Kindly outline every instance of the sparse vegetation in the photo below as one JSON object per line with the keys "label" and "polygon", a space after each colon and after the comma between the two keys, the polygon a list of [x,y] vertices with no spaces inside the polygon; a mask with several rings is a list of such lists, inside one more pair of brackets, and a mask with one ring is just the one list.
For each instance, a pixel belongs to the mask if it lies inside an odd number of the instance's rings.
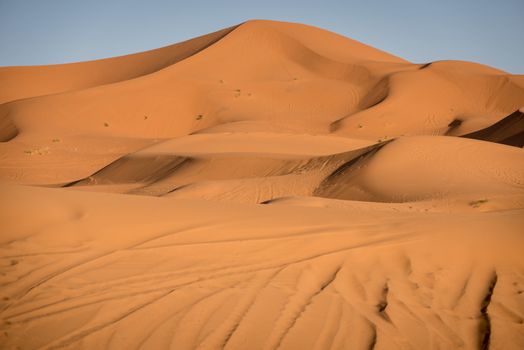
{"label": "sparse vegetation", "polygon": [[19,263],[18,260],[13,259],[13,260],[10,261],[10,265],[13,266],[18,264]]}
{"label": "sparse vegetation", "polygon": [[104,127],[109,127],[109,123],[105,122],[104,123]]}
{"label": "sparse vegetation", "polygon": [[362,124],[358,124],[357,127],[359,128],[363,128],[363,125]]}
{"label": "sparse vegetation", "polygon": [[45,148],[41,148],[24,150],[24,153],[31,155],[44,155],[49,153],[49,148],[47,147],[43,147]]}
{"label": "sparse vegetation", "polygon": [[146,115],[144,115],[144,120],[147,120],[148,118],[148,116]]}
{"label": "sparse vegetation", "polygon": [[55,138],[53,139],[52,140],[53,143],[58,143],[62,141],[62,140],[58,138]]}
{"label": "sparse vegetation", "polygon": [[219,83],[224,84],[224,80],[222,78],[221,80],[220,78]]}
{"label": "sparse vegetation", "polygon": [[486,203],[489,201],[486,199],[479,199],[481,200],[477,200],[471,201],[468,203],[470,207],[477,208],[481,206],[481,205]]}
{"label": "sparse vegetation", "polygon": [[200,114],[196,116],[196,120],[200,120],[203,119],[203,115],[201,114]]}

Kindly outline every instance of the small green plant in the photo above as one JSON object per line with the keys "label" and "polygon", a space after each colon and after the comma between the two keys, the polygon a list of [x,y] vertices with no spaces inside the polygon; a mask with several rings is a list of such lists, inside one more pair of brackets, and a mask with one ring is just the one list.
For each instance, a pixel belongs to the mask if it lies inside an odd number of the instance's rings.
{"label": "small green plant", "polygon": [[62,141],[62,140],[58,138],[55,138],[53,139],[52,140],[53,143],[58,143]]}
{"label": "small green plant", "polygon": [[478,200],[475,200],[468,203],[471,207],[476,208],[480,207],[483,204],[488,202],[488,200],[486,199],[482,199]]}
{"label": "small green plant", "polygon": [[18,264],[19,263],[18,260],[13,259],[13,260],[10,261],[10,265],[13,266]]}
{"label": "small green plant", "polygon": [[358,124],[357,127],[359,128],[363,128],[363,125],[362,124]]}
{"label": "small green plant", "polygon": [[200,120],[203,119],[203,115],[201,114],[200,114],[196,116],[196,120]]}
{"label": "small green plant", "polygon": [[148,120],[146,119],[150,118],[146,115],[144,115],[144,120]]}
{"label": "small green plant", "polygon": [[109,123],[105,122],[104,123],[104,127],[109,127]]}

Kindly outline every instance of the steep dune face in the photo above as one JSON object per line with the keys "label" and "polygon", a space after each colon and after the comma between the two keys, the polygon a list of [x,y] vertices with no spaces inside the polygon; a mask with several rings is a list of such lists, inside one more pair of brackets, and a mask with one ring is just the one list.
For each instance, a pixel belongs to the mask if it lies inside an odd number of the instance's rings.
{"label": "steep dune face", "polygon": [[524,220],[523,78],[476,63],[449,61],[414,64],[361,43],[324,30],[300,24],[256,20],[157,50],[110,59],[54,66],[0,68],[0,190],[3,196],[0,202],[0,348],[130,349],[427,349],[520,349],[524,347],[524,260],[522,256]]}
{"label": "steep dune face", "polygon": [[524,112],[518,110],[496,123],[488,127],[469,134],[463,135],[464,137],[489,141],[520,147],[524,147]]}

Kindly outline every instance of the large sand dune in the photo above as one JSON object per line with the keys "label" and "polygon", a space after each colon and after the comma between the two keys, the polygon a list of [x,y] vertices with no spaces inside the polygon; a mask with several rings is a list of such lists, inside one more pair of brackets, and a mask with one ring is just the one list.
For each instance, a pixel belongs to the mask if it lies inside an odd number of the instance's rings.
{"label": "large sand dune", "polygon": [[524,78],[472,62],[449,61],[415,64],[347,38],[307,25],[268,21],[253,21],[157,50],[103,60],[50,66],[0,68],[0,286],[0,347],[8,349],[408,349],[524,349],[524,175]]}

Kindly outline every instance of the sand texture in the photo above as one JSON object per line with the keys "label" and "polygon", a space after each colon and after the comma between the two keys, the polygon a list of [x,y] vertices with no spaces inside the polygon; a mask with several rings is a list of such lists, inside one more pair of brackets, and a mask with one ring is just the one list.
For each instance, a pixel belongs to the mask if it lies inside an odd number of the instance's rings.
{"label": "sand texture", "polygon": [[256,20],[157,50],[108,59],[62,65],[0,68],[0,349],[469,349],[524,349],[524,77],[472,62],[446,61],[416,64],[331,32],[300,24]]}

